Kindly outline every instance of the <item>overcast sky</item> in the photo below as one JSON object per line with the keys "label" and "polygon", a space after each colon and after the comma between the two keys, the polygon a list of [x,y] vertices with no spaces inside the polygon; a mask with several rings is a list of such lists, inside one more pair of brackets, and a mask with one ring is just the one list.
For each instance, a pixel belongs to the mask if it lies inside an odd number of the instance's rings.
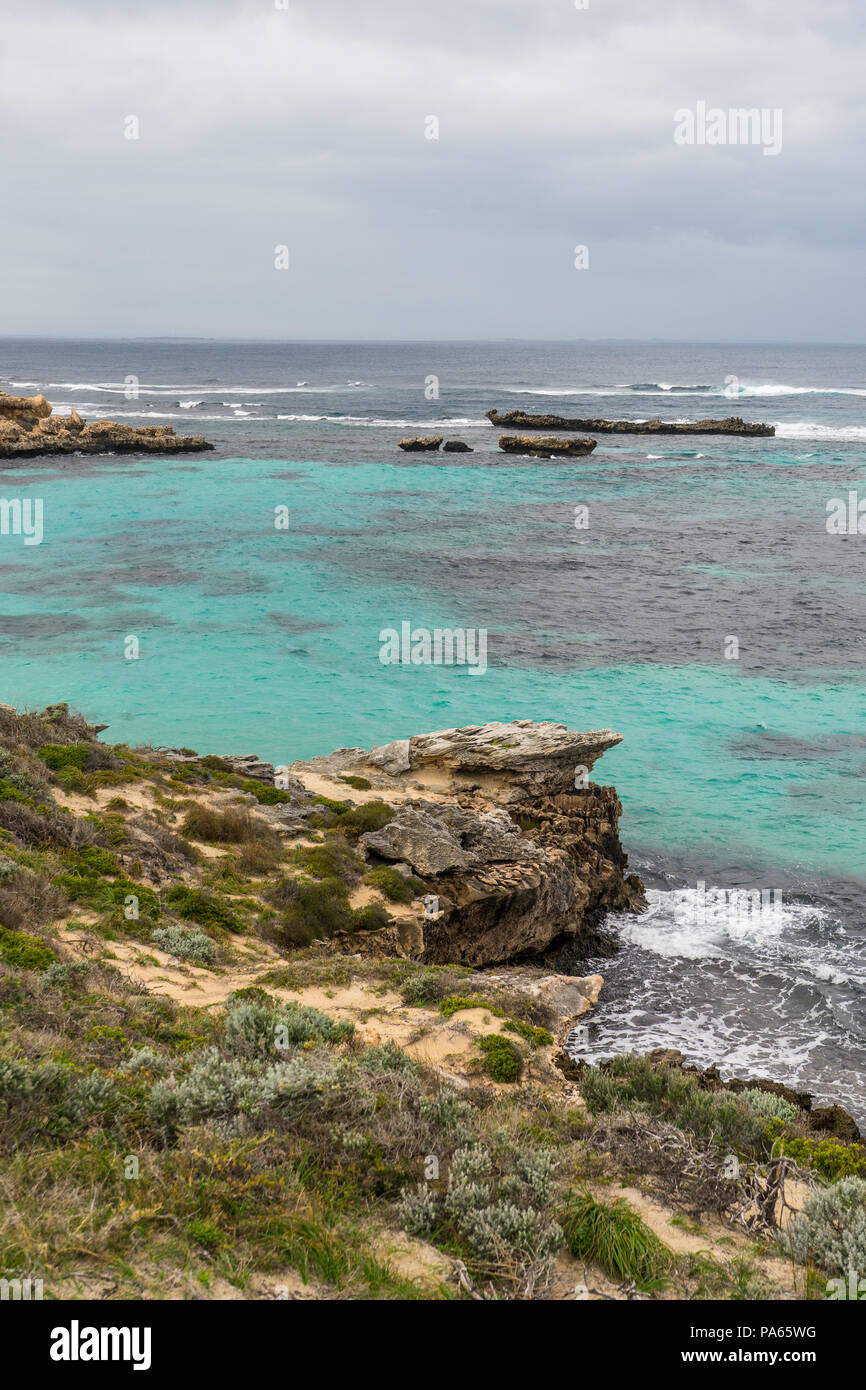
{"label": "overcast sky", "polygon": [[[863,261],[866,104],[866,12],[860,0],[591,0],[583,11],[571,0],[286,0],[149,1],[136,5],[97,0],[5,0],[0,53],[2,216],[0,220],[0,334],[173,335],[299,338],[648,337],[863,342],[866,290]],[[677,145],[673,113],[702,101],[715,108],[754,107],[783,111],[782,153],[768,157],[759,146]],[[574,246],[589,247],[589,270],[574,269]],[[274,269],[275,246],[289,247],[289,270]],[[140,139],[124,138],[129,115],[140,121]],[[424,138],[429,115],[439,119],[439,140]]]}

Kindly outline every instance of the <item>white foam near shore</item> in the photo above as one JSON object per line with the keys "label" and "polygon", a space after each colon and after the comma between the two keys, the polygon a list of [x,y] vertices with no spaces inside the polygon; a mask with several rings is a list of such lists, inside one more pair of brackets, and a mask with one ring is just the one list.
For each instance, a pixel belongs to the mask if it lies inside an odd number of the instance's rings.
{"label": "white foam near shore", "polygon": [[783,932],[827,923],[827,914],[823,909],[797,900],[788,900],[777,890],[726,889],[701,886],[668,891],[648,890],[648,912],[641,914],[630,914],[617,919],[622,939],[660,956],[689,959],[716,958],[728,955],[732,947],[740,948],[744,944],[761,947],[770,946]]}

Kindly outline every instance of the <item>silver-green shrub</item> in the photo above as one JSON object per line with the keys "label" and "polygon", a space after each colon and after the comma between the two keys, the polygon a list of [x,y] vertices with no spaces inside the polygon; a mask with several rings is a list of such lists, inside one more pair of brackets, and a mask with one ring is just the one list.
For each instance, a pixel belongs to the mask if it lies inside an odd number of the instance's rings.
{"label": "silver-green shrub", "polygon": [[799,1113],[797,1107],[783,1097],[767,1091],[750,1088],[740,1092],[738,1098],[747,1104],[756,1115],[765,1120],[780,1119],[786,1124],[792,1123],[797,1117]]}
{"label": "silver-green shrub", "polygon": [[807,1197],[802,1210],[792,1221],[780,1240],[789,1246],[794,1258],[801,1263],[814,1262],[831,1274],[847,1277],[851,1270],[866,1277],[866,1180],[853,1176],[843,1178],[830,1186],[816,1189]]}
{"label": "silver-green shrub", "polygon": [[171,924],[165,927],[153,929],[152,938],[157,946],[179,959],[202,964],[212,964],[216,959],[216,947],[213,941],[197,928],[175,924]]}

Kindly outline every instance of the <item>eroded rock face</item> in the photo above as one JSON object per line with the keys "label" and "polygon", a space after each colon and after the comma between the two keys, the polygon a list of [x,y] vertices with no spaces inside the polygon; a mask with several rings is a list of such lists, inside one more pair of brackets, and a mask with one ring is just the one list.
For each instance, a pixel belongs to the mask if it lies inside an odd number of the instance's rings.
{"label": "eroded rock face", "polygon": [[546,458],[558,456],[582,456],[591,453],[596,447],[596,441],[590,438],[562,439],[551,436],[517,436],[502,435],[499,440],[499,449],[506,453],[541,457]]}
{"label": "eroded rock face", "polygon": [[663,434],[676,435],[705,434],[771,437],[775,435],[775,427],[767,424],[746,422],[740,417],[729,417],[722,419],[704,419],[692,422],[669,422],[655,418],[647,421],[607,420],[596,418],[571,418],[552,415],[534,415],[521,411],[498,412],[494,409],[484,413],[494,426],[538,430],[586,431],[593,433]]}
{"label": "eroded rock face", "polygon": [[[446,730],[398,741],[373,750],[343,749],[327,757],[292,765],[292,773],[337,777],[348,772],[364,776],[395,812],[384,828],[361,835],[359,847],[371,864],[407,865],[428,886],[428,896],[438,900],[438,910],[425,916],[420,902],[385,929],[347,936],[343,950],[395,953],[432,963],[461,963],[475,967],[539,956],[567,942],[573,948],[572,961],[616,949],[602,926],[607,911],[641,911],[646,903],[640,880],[629,874],[617,829],[622,807],[613,788],[583,782],[599,756],[622,740],[614,731],[575,732],[560,724],[523,720]],[[398,788],[404,796],[389,797]]]}
{"label": "eroded rock face", "polygon": [[73,453],[167,453],[210,450],[214,447],[201,436],[177,436],[171,426],[145,426],[139,428],[103,419],[89,424],[74,410],[67,416],[52,416],[52,406],[43,395],[29,398],[0,395],[0,458],[26,457]]}

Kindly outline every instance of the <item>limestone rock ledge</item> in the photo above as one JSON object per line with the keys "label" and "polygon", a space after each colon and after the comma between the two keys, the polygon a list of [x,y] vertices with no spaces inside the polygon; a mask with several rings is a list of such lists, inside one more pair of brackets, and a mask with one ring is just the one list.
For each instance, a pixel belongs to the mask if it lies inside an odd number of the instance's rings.
{"label": "limestone rock ledge", "polygon": [[693,421],[663,421],[658,418],[640,421],[622,420],[608,420],[597,418],[572,418],[553,415],[533,415],[520,410],[501,412],[494,409],[484,412],[493,426],[534,430],[655,435],[690,435],[697,434],[730,435],[748,437],[774,437],[776,427],[762,422],[746,422],[740,417],[712,418]]}
{"label": "limestone rock ledge", "polygon": [[585,781],[597,759],[622,738],[611,730],[575,732],[560,724],[521,720],[439,731],[368,750],[344,748],[328,756],[291,764],[290,773],[299,780],[334,781],[348,774],[366,779],[378,797],[393,806],[394,816],[381,828],[362,835],[358,846],[372,867],[389,863],[424,880],[428,888],[427,912],[420,903],[379,931],[351,934],[340,946],[347,951],[386,952],[437,964],[457,963],[475,967],[537,957],[567,944],[571,960],[612,953],[615,947],[602,925],[607,911],[641,911],[646,905],[641,880],[629,873],[617,830],[622,808],[614,788]]}
{"label": "limestone rock ledge", "polygon": [[502,435],[499,439],[499,449],[506,453],[547,458],[559,456],[584,456],[592,452],[596,447],[596,441],[588,437],[579,437],[572,439],[563,439],[553,436]]}
{"label": "limestone rock ledge", "polygon": [[29,457],[76,453],[92,454],[167,453],[213,450],[213,446],[202,436],[178,436],[170,426],[151,426],[135,427],[108,420],[100,420],[89,424],[73,409],[69,416],[53,416],[51,405],[42,394],[31,398],[10,396],[0,393],[0,458]]}

